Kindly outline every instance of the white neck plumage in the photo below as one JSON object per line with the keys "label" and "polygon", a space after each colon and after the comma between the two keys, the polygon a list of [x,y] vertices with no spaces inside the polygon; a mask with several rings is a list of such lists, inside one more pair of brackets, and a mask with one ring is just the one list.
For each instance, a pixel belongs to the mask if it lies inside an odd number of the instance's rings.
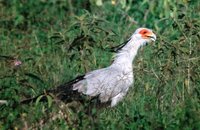
{"label": "white neck plumage", "polygon": [[119,65],[117,66],[121,65],[125,66],[124,65],[128,67],[129,65],[132,69],[132,63],[134,59],[137,54],[139,48],[142,46],[146,44],[145,40],[137,38],[136,36],[132,35],[132,36],[126,45],[118,51],[118,52],[115,56],[114,60],[112,64],[112,66]]}

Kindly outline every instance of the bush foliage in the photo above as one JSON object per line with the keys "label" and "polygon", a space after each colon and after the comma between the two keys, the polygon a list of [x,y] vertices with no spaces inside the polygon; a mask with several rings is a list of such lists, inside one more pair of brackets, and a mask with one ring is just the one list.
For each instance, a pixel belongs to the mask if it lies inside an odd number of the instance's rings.
{"label": "bush foliage", "polygon": [[[167,0],[153,1],[143,0],[139,1],[133,0],[81,0],[77,1],[69,0],[38,0],[34,1],[28,0],[0,0],[0,90],[0,102],[7,101],[7,104],[0,104],[0,129],[109,129],[132,129],[159,130],[166,129],[195,130],[200,129],[200,51],[200,46],[199,42],[200,38],[200,2],[196,0],[183,0],[177,1]],[[125,99],[116,108],[106,108],[99,110],[93,110],[91,115],[84,114],[84,106],[74,110],[64,103],[53,102],[49,96],[47,104],[38,102],[27,105],[13,107],[13,104],[18,103],[20,100],[35,96],[41,93],[46,89],[53,88],[77,76],[89,71],[109,65],[112,59],[112,53],[107,49],[119,44],[128,38],[134,30],[139,27],[145,27],[152,28],[156,34],[158,38],[155,44],[151,44],[141,49],[137,57],[134,62],[134,69],[135,81],[134,86],[129,92]],[[71,107],[77,107],[73,103]],[[17,67],[17,63],[22,64]]]}

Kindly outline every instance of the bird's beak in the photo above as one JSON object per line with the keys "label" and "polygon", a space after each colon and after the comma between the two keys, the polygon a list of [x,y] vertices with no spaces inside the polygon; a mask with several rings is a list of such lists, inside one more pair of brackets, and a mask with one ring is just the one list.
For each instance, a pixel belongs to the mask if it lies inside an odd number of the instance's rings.
{"label": "bird's beak", "polygon": [[156,41],[156,35],[153,33],[150,34],[146,36],[149,38],[154,42]]}

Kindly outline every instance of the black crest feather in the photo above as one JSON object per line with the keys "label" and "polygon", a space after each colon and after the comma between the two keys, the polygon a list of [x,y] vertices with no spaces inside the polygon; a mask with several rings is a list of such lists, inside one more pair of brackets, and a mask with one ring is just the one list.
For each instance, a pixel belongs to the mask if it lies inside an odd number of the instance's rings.
{"label": "black crest feather", "polygon": [[118,51],[119,53],[119,49],[120,50],[131,40],[129,39],[124,42],[116,46],[109,49],[109,51],[117,53]]}

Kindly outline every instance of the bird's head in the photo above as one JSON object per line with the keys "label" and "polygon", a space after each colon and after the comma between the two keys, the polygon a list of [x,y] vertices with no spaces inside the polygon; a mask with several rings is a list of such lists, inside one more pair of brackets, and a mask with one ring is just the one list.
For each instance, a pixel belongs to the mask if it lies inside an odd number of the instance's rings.
{"label": "bird's head", "polygon": [[125,45],[131,46],[132,48],[133,44],[136,45],[136,43],[138,47],[140,47],[147,44],[147,43],[154,42],[156,40],[156,36],[151,29],[145,28],[138,28],[128,40],[121,44],[117,46],[111,48],[110,51],[115,52],[117,52],[123,48],[127,46]]}
{"label": "bird's head", "polygon": [[144,45],[148,43],[153,42],[156,40],[156,36],[151,29],[145,28],[140,28],[136,30],[132,36],[133,38],[134,36],[137,40],[141,40],[145,42],[142,42]]}

